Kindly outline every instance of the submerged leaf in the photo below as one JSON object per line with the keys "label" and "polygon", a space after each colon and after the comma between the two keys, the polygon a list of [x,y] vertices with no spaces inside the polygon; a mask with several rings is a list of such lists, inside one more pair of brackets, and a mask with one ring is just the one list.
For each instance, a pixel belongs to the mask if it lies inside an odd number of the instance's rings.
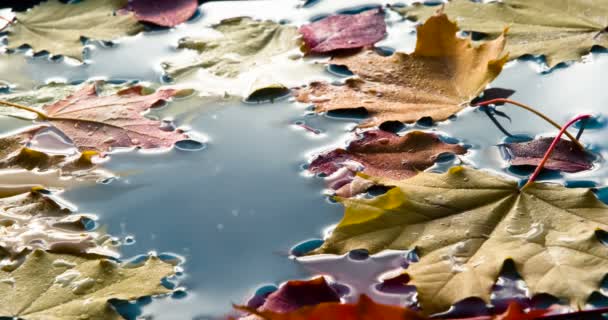
{"label": "submerged leaf", "polygon": [[[453,0],[444,5],[441,10],[453,19],[456,19],[463,30],[472,31],[484,34],[492,38],[500,36],[505,27],[509,27],[506,50],[512,58],[517,58],[527,54],[538,55],[544,55],[548,66],[552,67],[562,62],[578,60],[595,46],[608,47],[608,37],[606,16],[608,15],[608,1],[601,0],[505,0],[488,3],[479,3],[468,0]],[[394,9],[408,17],[423,21],[434,14],[440,8],[420,4]]]}
{"label": "submerged leaf", "polygon": [[203,39],[185,38],[180,40],[178,48],[196,50],[198,56],[190,61],[181,61],[165,62],[163,66],[168,75],[174,78],[195,71],[200,68],[206,69],[213,74],[225,77],[235,77],[253,67],[271,63],[272,58],[298,48],[300,43],[296,27],[283,25],[270,21],[259,21],[244,17],[224,20],[212,28],[221,33],[222,37],[211,39]]}
{"label": "submerged leaf", "polygon": [[331,187],[338,190],[338,195],[347,197],[362,192],[357,185],[350,184],[355,172],[362,172],[368,175],[397,179],[404,179],[412,176],[432,166],[440,155],[448,153],[457,154],[464,154],[467,150],[459,145],[442,142],[437,135],[418,131],[409,132],[404,137],[389,132],[378,130],[364,132],[361,138],[350,143],[346,149],[337,149],[318,156],[311,162],[309,170],[314,173],[322,173],[326,175],[332,175],[339,171],[346,171],[339,174],[347,176],[334,183]]}
{"label": "submerged leaf", "polygon": [[92,217],[80,214],[72,214],[70,210],[62,206],[50,198],[37,191],[21,190],[17,188],[3,188],[7,192],[0,195],[0,255],[18,264],[18,257],[34,249],[39,249],[74,253],[79,254],[95,254],[115,257],[119,255],[104,243],[107,238],[102,234],[92,231],[87,231],[86,224]]}
{"label": "submerged leaf", "polygon": [[418,298],[425,313],[433,313],[446,310],[454,303],[469,297],[478,297],[489,302],[491,289],[505,260],[512,259],[518,271],[528,286],[531,295],[545,293],[568,300],[575,309],[584,306],[587,297],[599,284],[608,271],[608,247],[596,236],[596,230],[608,228],[608,206],[598,200],[591,190],[566,188],[561,186],[535,183],[520,191],[517,182],[465,167],[455,167],[445,174],[421,173],[409,179],[397,181],[384,178],[371,179],[376,183],[394,187],[384,194],[372,199],[339,199],[346,207],[345,216],[317,253],[343,253],[356,249],[365,249],[372,253],[388,249],[416,249],[421,257],[419,263],[411,263],[407,271],[418,291]]}
{"label": "submerged leaf", "polygon": [[312,23],[300,27],[299,30],[302,35],[308,51],[312,53],[325,53],[337,50],[352,49],[360,48],[372,45],[384,38],[386,34],[386,24],[384,18],[384,12],[380,9],[374,9],[353,15],[334,15]]}
{"label": "submerged leaf", "polygon": [[84,37],[89,39],[110,41],[119,37],[138,33],[143,28],[131,14],[125,15],[115,15],[115,11],[121,8],[126,4],[126,0],[87,0],[72,4],[64,4],[57,0],[50,0],[40,4],[28,11],[16,14],[16,22],[9,27],[8,43],[10,48],[15,48],[27,44],[36,52],[47,51],[55,55],[62,55],[82,60],[83,45],[81,38]]}
{"label": "submerged leaf", "polygon": [[137,20],[145,22],[149,22],[160,26],[171,27],[175,26],[184,22],[194,15],[198,7],[198,0],[131,0],[126,8],[128,10],[133,11]]}
{"label": "submerged leaf", "polygon": [[[568,140],[560,139],[549,159],[543,167],[550,170],[555,170],[572,173],[588,170],[593,167],[593,159],[592,155],[585,151],[580,149],[577,145]],[[500,146],[511,165],[516,166],[538,166],[552,142],[555,138],[547,137],[526,142],[518,143],[507,143]]]}
{"label": "submerged leaf", "polygon": [[13,271],[0,271],[0,317],[16,317],[27,320],[72,319],[123,319],[108,303],[109,299],[132,300],[145,296],[167,293],[171,291],[161,285],[161,280],[173,273],[173,266],[151,256],[142,266],[130,267],[103,259],[93,259],[69,255],[52,254],[41,251],[36,251],[29,255],[23,265]]}
{"label": "submerged leaf", "polygon": [[343,86],[317,82],[299,90],[295,94],[298,101],[314,103],[316,112],[361,108],[365,108],[372,118],[359,126],[366,127],[378,125],[386,121],[414,122],[424,117],[429,117],[438,121],[444,120],[464,108],[470,100],[476,97],[485,89],[486,85],[500,73],[507,56],[501,56],[505,44],[503,36],[475,48],[469,39],[462,39],[457,36],[457,25],[449,21],[443,13],[432,17],[419,27],[416,49],[412,54],[398,53],[385,57],[373,51],[367,51],[351,56],[331,59],[330,63],[348,67],[359,78],[349,78]]}

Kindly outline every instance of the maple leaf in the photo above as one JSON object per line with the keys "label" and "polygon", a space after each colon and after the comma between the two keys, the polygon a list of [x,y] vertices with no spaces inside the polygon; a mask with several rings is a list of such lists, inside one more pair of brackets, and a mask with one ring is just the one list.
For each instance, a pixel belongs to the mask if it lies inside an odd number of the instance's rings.
{"label": "maple leaf", "polygon": [[[593,159],[592,155],[585,151],[580,149],[576,144],[568,140],[560,139],[549,159],[543,167],[550,170],[556,170],[571,173],[592,169],[593,165]],[[516,166],[538,166],[554,138],[550,137],[532,140],[528,142],[516,143],[507,143],[500,145],[502,150],[510,164]]]}
{"label": "maple leaf", "polygon": [[213,39],[204,39],[184,38],[179,41],[178,48],[194,50],[199,53],[196,58],[186,61],[163,62],[163,67],[168,75],[175,78],[202,68],[206,69],[213,74],[225,77],[236,77],[242,72],[257,66],[271,63],[272,58],[298,48],[300,44],[297,28],[280,24],[270,21],[259,21],[244,17],[225,19],[212,28],[221,33],[221,37]]}
{"label": "maple leaf", "polygon": [[165,131],[160,128],[160,122],[143,117],[141,113],[158,103],[175,95],[177,91],[172,89],[161,89],[151,94],[145,95],[141,86],[135,86],[119,91],[116,95],[98,96],[95,83],[83,86],[79,91],[56,103],[43,107],[47,114],[47,120],[55,127],[62,131],[81,150],[91,150],[106,151],[111,148],[137,146],[145,149],[156,148],[168,148],[178,141],[187,138],[184,134],[174,131]]}
{"label": "maple leaf", "polygon": [[386,34],[386,24],[384,18],[384,12],[380,9],[373,9],[353,15],[333,15],[318,21],[300,27],[299,31],[302,35],[308,52],[313,53],[325,53],[337,50],[354,49],[370,46],[384,38]]}
{"label": "maple leaf", "polygon": [[11,24],[8,30],[8,42],[9,48],[16,48],[26,44],[30,46],[34,52],[47,51],[55,55],[63,55],[82,61],[83,44],[81,38],[84,37],[89,39],[109,41],[122,36],[137,34],[143,28],[132,15],[115,15],[114,12],[126,4],[126,0],[89,0],[71,4],[64,4],[57,0],[49,0],[38,5],[26,12],[16,14],[16,23]]}
{"label": "maple leaf", "polygon": [[608,228],[608,206],[598,200],[590,189],[570,189],[562,186],[534,183],[520,191],[517,181],[508,180],[483,172],[462,167],[454,167],[444,174],[421,173],[409,179],[396,181],[384,178],[369,178],[375,183],[394,187],[384,194],[372,199],[339,199],[346,207],[344,218],[321,247],[312,253],[343,253],[356,249],[365,249],[372,253],[387,249],[416,249],[420,256],[420,261],[409,266],[407,272],[418,292],[418,298],[425,313],[433,313],[445,310],[453,303],[469,297],[479,297],[485,301],[489,300],[492,285],[498,276],[505,260],[512,259],[519,273],[527,284],[531,294],[547,293],[559,298],[569,299],[571,305],[576,308],[583,306],[586,298],[608,272],[608,248],[596,236],[596,230]]}
{"label": "maple leaf", "polygon": [[363,191],[364,185],[351,184],[354,174],[359,171],[368,175],[398,179],[404,179],[412,176],[432,166],[440,155],[448,153],[459,154],[464,154],[467,150],[460,145],[444,143],[434,134],[417,131],[410,132],[403,136],[381,130],[365,131],[361,138],[352,142],[344,149],[337,149],[318,156],[310,163],[309,170],[314,173],[322,173],[326,175],[331,175],[341,170],[346,170],[339,175],[347,178],[341,177],[331,187],[338,190],[337,195],[348,197]]}
{"label": "maple leaf", "polygon": [[[512,58],[517,58],[527,54],[538,55],[544,55],[548,66],[553,67],[559,63],[574,60],[579,60],[581,56],[589,53],[594,46],[608,47],[608,24],[605,18],[608,14],[608,2],[601,0],[504,0],[499,2],[485,3],[478,3],[467,0],[453,0],[444,5],[442,11],[451,17],[457,20],[462,29],[482,33],[491,38],[499,36],[505,27],[509,27],[506,50]],[[418,4],[406,7],[393,9],[413,19],[424,20],[433,15],[438,8]]]}
{"label": "maple leaf", "polygon": [[339,302],[340,298],[336,292],[329,286],[324,277],[320,277],[310,280],[292,280],[285,283],[276,291],[270,294],[266,299],[264,303],[258,310],[261,311],[269,311],[281,313],[291,312],[305,306],[315,305],[326,302]]}
{"label": "maple leaf", "polygon": [[[185,139],[187,136],[178,131],[166,130],[160,127],[161,122],[145,118],[141,113],[176,95],[179,91],[172,89],[160,89],[150,94],[144,94],[144,88],[140,86],[134,86],[109,94],[99,95],[97,91],[97,86],[102,86],[102,81],[91,84],[86,84],[78,89],[71,87],[67,89],[60,86],[62,94],[72,91],[73,93],[60,100],[42,107],[44,112],[29,108],[35,112],[48,123],[62,132],[81,151],[92,150],[102,152],[121,147],[138,147],[146,149],[155,148],[169,148],[177,141]],[[32,93],[26,93],[22,98],[29,100]]]}
{"label": "maple leaf", "polygon": [[269,311],[258,311],[243,307],[238,308],[256,315],[266,320],[302,320],[325,319],[358,320],[374,319],[393,320],[425,320],[426,318],[414,311],[405,308],[380,304],[376,303],[365,295],[361,295],[359,301],[355,304],[343,304],[336,302],[327,302],[312,306],[303,307],[291,312],[284,313]]}
{"label": "maple leaf", "polygon": [[198,7],[198,0],[173,0],[169,1],[165,0],[130,0],[125,10],[134,12],[135,17],[138,21],[149,22],[160,26],[173,27],[186,21],[195,14]]}
{"label": "maple leaf", "polygon": [[107,302],[111,299],[133,300],[143,296],[162,294],[170,291],[161,285],[161,279],[173,274],[173,266],[151,256],[142,266],[130,267],[105,259],[93,259],[69,255],[53,254],[38,250],[30,254],[22,265],[14,271],[0,271],[0,305],[0,316],[30,320],[69,319],[123,319]]}
{"label": "maple leaf", "polygon": [[441,121],[463,109],[469,101],[477,96],[484,90],[486,85],[499,74],[507,56],[500,56],[504,46],[503,36],[474,48],[470,40],[457,37],[457,26],[448,20],[446,15],[440,14],[430,18],[418,28],[416,49],[411,55],[399,52],[387,57],[383,56],[373,51],[366,51],[347,57],[333,58],[329,63],[347,66],[358,78],[349,78],[344,85],[338,86],[323,82],[312,82],[309,87],[296,90],[295,94],[297,101],[314,103],[316,112],[361,108],[365,108],[372,118],[358,126],[365,127],[378,125],[386,121],[414,122],[424,117],[430,117],[434,120]]}
{"label": "maple leaf", "polygon": [[86,151],[80,154],[69,155],[63,154],[50,154],[33,149],[27,146],[37,132],[41,130],[41,127],[35,127],[6,137],[0,137],[0,168],[20,168],[28,170],[32,170],[36,169],[39,171],[56,170],[60,170],[63,175],[77,173],[80,179],[85,174],[96,179],[112,176],[107,172],[98,170],[94,170],[98,166],[93,162],[93,158],[99,155],[96,151]]}
{"label": "maple leaf", "polygon": [[119,255],[104,241],[108,238],[103,234],[86,230],[86,222],[91,220],[90,216],[79,214],[74,214],[68,209],[62,206],[49,197],[37,191],[32,191],[27,188],[3,188],[0,195],[0,219],[3,223],[0,227],[0,256],[10,259],[8,265],[17,265],[21,262],[19,257],[34,249],[41,249],[55,251],[70,252],[80,254],[94,254],[116,257]]}

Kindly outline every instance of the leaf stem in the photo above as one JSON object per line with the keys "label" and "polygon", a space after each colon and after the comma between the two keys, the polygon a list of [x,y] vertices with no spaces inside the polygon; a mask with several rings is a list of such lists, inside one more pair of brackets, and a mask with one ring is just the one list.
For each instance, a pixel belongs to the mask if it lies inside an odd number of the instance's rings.
{"label": "leaf stem", "polygon": [[587,119],[592,116],[588,114],[584,114],[576,117],[572,119],[561,128],[560,131],[554,139],[544,155],[543,158],[525,185],[521,188],[522,190],[533,183],[537,178],[548,160],[550,158],[551,154],[560,140],[562,135],[566,132],[566,129],[578,121],[583,119]]}
{"label": "leaf stem", "polygon": [[49,116],[43,112],[39,110],[37,110],[33,108],[18,104],[6,101],[0,100],[0,104],[3,105],[19,109],[28,111],[37,114],[41,119],[45,120],[49,118]]}
{"label": "leaf stem", "polygon": [[[535,114],[543,119],[559,130],[561,130],[561,126],[557,123],[548,117],[544,114],[531,107],[519,102],[508,99],[500,98],[496,98],[498,99],[493,99],[477,103],[476,106],[483,106],[492,104],[503,103],[509,103],[520,107]],[[584,150],[584,148],[580,142],[567,131],[563,133],[574,143],[581,149],[579,150]]]}

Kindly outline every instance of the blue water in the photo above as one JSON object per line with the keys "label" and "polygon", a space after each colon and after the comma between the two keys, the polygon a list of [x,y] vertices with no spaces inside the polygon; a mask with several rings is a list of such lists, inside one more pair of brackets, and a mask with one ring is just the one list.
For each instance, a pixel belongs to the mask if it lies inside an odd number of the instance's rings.
{"label": "blue water", "polygon": [[[99,223],[124,242],[122,252],[124,258],[152,251],[167,252],[183,257],[184,275],[179,277],[179,285],[187,293],[167,298],[146,300],[140,315],[153,315],[155,319],[209,319],[223,316],[231,311],[231,303],[244,303],[260,287],[296,278],[305,278],[317,274],[326,274],[351,287],[350,299],[362,292],[370,292],[383,302],[405,304],[411,297],[383,295],[373,289],[380,275],[402,265],[404,252],[391,252],[361,261],[345,255],[299,260],[288,257],[291,247],[305,240],[322,238],[328,227],[338,222],[342,214],[342,207],[326,199],[323,179],[308,175],[303,168],[315,153],[337,146],[344,146],[352,136],[355,120],[313,115],[307,105],[285,98],[272,103],[248,104],[237,98],[203,98],[189,97],[154,113],[160,117],[173,116],[177,125],[190,127],[198,140],[204,142],[202,150],[191,151],[174,149],[163,153],[130,152],[114,154],[104,167],[123,176],[113,182],[68,190],[62,196],[76,205],[80,211],[99,215]],[[11,66],[20,73],[2,75],[3,80],[20,84],[22,89],[54,78],[69,82],[94,78],[125,79],[160,82],[162,78],[160,62],[176,53],[175,45],[178,39],[222,18],[242,14],[278,20],[287,19],[296,24],[339,11],[386,2],[378,1],[335,2],[330,0],[313,1],[305,8],[296,9],[297,1],[212,2],[202,5],[200,17],[173,30],[156,31],[121,40],[116,46],[94,45],[84,66],[63,60],[53,60],[45,56],[23,58],[28,64]],[[522,60],[510,63],[491,86],[515,89],[514,99],[536,107],[561,124],[579,113],[590,112],[597,115],[597,124],[585,131],[582,141],[601,157],[593,171],[574,174],[553,175],[554,182],[574,184],[581,181],[602,187],[607,185],[608,172],[602,160],[608,157],[608,131],[604,118],[608,113],[608,95],[603,91],[608,80],[608,54],[597,52],[576,63],[544,73],[538,59]],[[505,135],[497,129],[483,112],[469,107],[450,120],[428,127],[423,124],[406,126],[405,131],[415,128],[438,132],[471,146],[470,153],[454,161],[524,179],[525,175],[509,170],[496,145],[504,141]],[[498,108],[513,119],[497,118],[510,133],[532,137],[555,134],[555,129],[512,105]],[[391,14],[389,36],[380,46],[410,52],[415,42],[414,25]],[[0,128],[6,133],[26,123],[7,118],[0,118]],[[338,77],[318,68],[319,77],[334,79]],[[295,124],[304,123],[319,133],[310,132]]]}

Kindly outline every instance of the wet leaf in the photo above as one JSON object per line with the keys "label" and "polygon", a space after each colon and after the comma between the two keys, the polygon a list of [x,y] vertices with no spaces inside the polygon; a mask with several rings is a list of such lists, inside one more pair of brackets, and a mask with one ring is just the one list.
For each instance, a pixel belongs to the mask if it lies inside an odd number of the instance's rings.
{"label": "wet leaf", "polygon": [[166,263],[155,257],[151,257],[141,266],[129,267],[104,259],[91,259],[69,255],[52,254],[41,251],[34,251],[26,260],[23,265],[11,272],[0,271],[0,289],[0,316],[17,317],[26,320],[72,319],[122,319],[107,302],[111,299],[132,300],[146,296],[166,293],[170,291],[161,285],[161,279],[173,274],[173,266]]}
{"label": "wet leaf", "polygon": [[163,66],[167,74],[174,78],[195,71],[200,68],[207,69],[210,73],[224,77],[235,77],[251,68],[271,63],[272,58],[298,48],[300,44],[296,27],[283,25],[270,21],[260,21],[245,17],[224,20],[213,28],[222,36],[208,39],[182,38],[179,43],[179,48],[193,50],[198,53],[196,57],[187,61],[164,62]]}
{"label": "wet leaf", "polygon": [[315,305],[326,302],[339,302],[340,298],[336,292],[329,286],[323,277],[319,277],[311,280],[295,280],[289,281],[267,297],[265,303],[258,309],[261,311],[268,311],[280,313],[285,313],[294,311],[302,307]]}
{"label": "wet leaf", "polygon": [[346,207],[345,216],[323,245],[315,253],[344,253],[356,249],[365,249],[372,253],[388,249],[416,249],[421,257],[419,263],[412,263],[407,271],[418,291],[418,298],[424,311],[429,314],[446,310],[454,303],[469,297],[477,297],[489,302],[491,288],[498,276],[505,260],[512,259],[518,271],[528,286],[531,295],[545,293],[568,300],[576,308],[584,306],[587,296],[596,289],[608,270],[608,248],[596,237],[596,230],[608,228],[608,206],[598,200],[591,190],[566,188],[562,186],[536,183],[522,190],[518,188],[517,182],[479,171],[462,167],[455,167],[445,174],[421,173],[409,179],[397,181],[384,178],[369,178],[376,183],[394,187],[384,194],[372,199],[339,199]]}
{"label": "wet leaf", "polygon": [[427,319],[416,312],[405,308],[374,303],[368,296],[362,295],[356,304],[342,304],[335,302],[331,302],[323,303],[313,306],[304,307],[288,313],[282,313],[270,311],[260,311],[250,310],[246,308],[241,309],[257,315],[266,320],[304,320],[327,319],[356,320],[376,319],[389,320],[422,320]]}
{"label": "wet leaf", "polygon": [[328,53],[336,50],[355,49],[370,46],[383,39],[386,34],[386,24],[384,18],[384,12],[380,9],[375,9],[352,15],[334,15],[312,23],[300,27],[299,30],[302,35],[308,52],[313,53]]}
{"label": "wet leaf", "polygon": [[[560,139],[549,159],[543,167],[550,170],[555,170],[572,173],[588,170],[593,167],[593,156],[587,152],[581,149],[575,144],[568,140]],[[500,146],[507,160],[514,166],[537,166],[543,158],[545,153],[554,139],[553,137],[546,137],[527,142],[517,143],[507,143]]]}
{"label": "wet leaf", "polygon": [[33,48],[33,52],[47,51],[54,55],[63,55],[82,61],[83,44],[81,38],[109,41],[124,36],[138,33],[143,28],[131,14],[125,15],[115,15],[114,12],[126,4],[126,0],[87,0],[72,4],[64,4],[57,0],[49,0],[23,13],[17,13],[16,22],[9,27],[8,43],[10,48],[16,48],[26,44]]}
{"label": "wet leaf", "polygon": [[117,257],[118,253],[107,243],[108,237],[101,233],[93,231],[87,231],[86,225],[87,221],[93,221],[94,217],[81,214],[74,214],[62,204],[58,203],[52,198],[30,188],[21,188],[17,186],[5,186],[0,186],[0,257],[5,258],[4,265],[18,265],[22,256],[34,249],[38,249],[79,254],[91,254]]}
{"label": "wet leaf", "polygon": [[71,155],[65,154],[50,154],[28,147],[28,144],[36,133],[40,130],[39,126],[34,128],[4,137],[0,137],[0,168],[20,168],[28,170],[46,171],[49,170],[61,170],[63,174],[67,174],[79,172],[79,176],[86,174],[90,174],[99,178],[107,175],[107,173],[99,173],[97,176],[93,171],[96,167],[93,158],[99,155],[93,151],[86,151],[81,154],[75,154]]}
{"label": "wet leaf", "polygon": [[416,131],[410,132],[403,136],[381,130],[365,131],[359,139],[351,142],[346,149],[337,149],[318,156],[311,162],[309,170],[314,173],[322,173],[329,176],[337,172],[341,178],[334,178],[335,182],[331,187],[338,190],[337,195],[348,197],[366,190],[360,190],[366,185],[350,184],[356,172],[362,172],[368,175],[390,178],[398,180],[410,177],[432,166],[440,155],[448,153],[457,154],[464,154],[467,150],[460,145],[443,143],[437,135]]}
{"label": "wet leaf", "polygon": [[385,57],[373,51],[366,51],[347,57],[334,58],[329,63],[347,66],[357,77],[348,79],[344,85],[338,86],[322,82],[312,83],[309,87],[298,90],[295,95],[298,101],[314,103],[316,112],[361,108],[365,108],[371,117],[359,127],[366,127],[378,125],[386,121],[414,122],[424,117],[429,117],[437,121],[444,120],[462,109],[485,89],[486,85],[499,74],[506,59],[501,55],[504,45],[503,37],[474,48],[470,40],[457,37],[457,26],[442,14],[428,19],[426,23],[418,27],[418,35],[416,49],[412,54],[398,53]]}
{"label": "wet leaf", "polygon": [[125,9],[134,12],[135,18],[139,21],[147,22],[166,27],[173,27],[186,21],[195,14],[198,7],[198,0],[131,0]]}
{"label": "wet leaf", "polygon": [[[511,58],[517,58],[526,54],[539,55],[544,55],[548,66],[552,67],[562,62],[578,60],[595,46],[608,47],[607,23],[605,18],[608,14],[608,2],[601,0],[506,0],[484,4],[466,0],[453,0],[444,6],[443,12],[452,18],[457,20],[462,30],[473,31],[484,34],[490,38],[499,37],[505,27],[509,27],[506,50]],[[424,20],[433,15],[439,8],[417,4],[416,5],[394,9],[409,17],[420,20]]]}
{"label": "wet leaf", "polygon": [[176,131],[166,131],[160,128],[160,121],[152,120],[144,117],[142,113],[161,102],[173,97],[178,91],[171,89],[160,89],[150,94],[145,94],[143,86],[135,86],[118,91],[114,94],[98,95],[95,84],[86,84],[72,94],[61,100],[43,107],[48,117],[46,120],[70,139],[79,150],[84,151],[91,150],[103,152],[115,148],[121,148],[140,147],[145,149],[158,148],[169,148],[177,141],[185,139],[185,135]]}

